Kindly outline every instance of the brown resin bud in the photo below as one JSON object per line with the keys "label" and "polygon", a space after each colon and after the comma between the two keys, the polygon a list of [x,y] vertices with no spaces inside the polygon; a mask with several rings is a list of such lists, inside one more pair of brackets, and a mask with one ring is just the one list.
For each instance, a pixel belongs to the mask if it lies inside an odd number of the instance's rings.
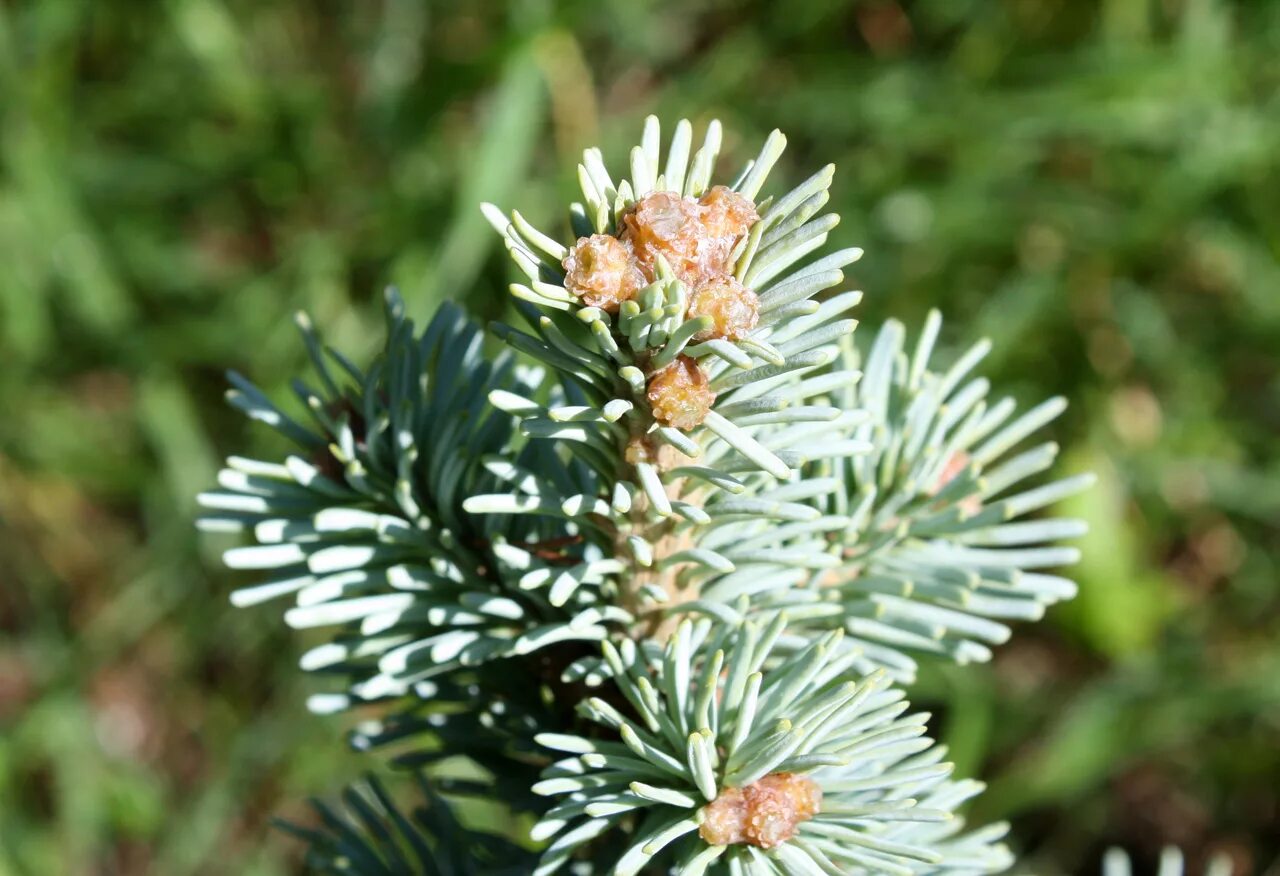
{"label": "brown resin bud", "polygon": [[744,843],[765,849],[772,848],[794,837],[799,824],[810,819],[821,810],[822,792],[817,783],[808,777],[789,773],[772,773],[743,788],[727,788],[702,810],[703,818],[698,834],[711,846]]}
{"label": "brown resin bud", "polygon": [[700,424],[712,407],[716,396],[709,386],[707,378],[694,359],[681,355],[675,361],[653,374],[649,380],[647,395],[654,418],[661,424],[688,431]]}
{"label": "brown resin bud", "polygon": [[731,277],[718,280],[712,280],[696,289],[689,298],[687,314],[689,319],[706,316],[713,320],[711,328],[694,335],[694,340],[699,342],[714,339],[736,341],[746,336],[756,327],[759,317],[759,303],[756,294]]}
{"label": "brown resin bud", "polygon": [[565,287],[587,304],[611,312],[616,312],[622,302],[631,299],[645,284],[645,279],[635,264],[630,245],[609,235],[598,234],[580,238],[563,262],[566,273]]}
{"label": "brown resin bud", "polygon": [[708,190],[699,200],[699,204],[706,208],[703,215],[703,221],[707,235],[719,237],[738,237],[746,233],[760,217],[752,201],[745,196],[723,185],[717,185]]}
{"label": "brown resin bud", "polygon": [[635,262],[648,281],[654,281],[658,256],[664,258],[674,274],[688,286],[696,289],[709,282],[724,279],[731,271],[730,256],[737,243],[759,217],[751,200],[723,186],[715,186],[698,200],[669,192],[654,192],[638,200],[622,220],[621,239],[633,247]]}
{"label": "brown resin bud", "polygon": [[701,215],[704,236],[703,257],[707,263],[717,266],[720,272],[729,273],[733,269],[728,259],[737,243],[760,218],[751,200],[723,185],[715,186],[706,192],[698,202],[703,208]]}
{"label": "brown resin bud", "polygon": [[704,229],[700,219],[703,211],[696,201],[668,192],[654,192],[637,201],[633,209],[624,216],[622,238],[632,244],[638,266],[649,281],[654,280],[658,255],[664,257],[675,275],[689,285],[697,285],[704,276],[699,254],[703,247]]}

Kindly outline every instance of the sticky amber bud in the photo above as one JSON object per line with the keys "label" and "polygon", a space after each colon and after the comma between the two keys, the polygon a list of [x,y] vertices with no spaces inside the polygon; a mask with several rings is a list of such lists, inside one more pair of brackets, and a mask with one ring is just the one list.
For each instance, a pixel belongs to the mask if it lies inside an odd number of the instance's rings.
{"label": "sticky amber bud", "polygon": [[705,229],[700,220],[702,210],[696,201],[668,192],[655,192],[637,201],[634,208],[623,217],[623,239],[632,244],[638,266],[648,281],[655,280],[656,261],[659,255],[665,259],[675,275],[690,285],[697,285],[703,278],[700,257]]}
{"label": "sticky amber bud", "polygon": [[645,284],[644,278],[637,268],[629,245],[609,235],[598,234],[580,238],[563,262],[566,273],[565,283],[566,289],[578,296],[586,305],[597,307],[610,312],[616,312],[622,302],[631,299]]}
{"label": "sticky amber bud", "polygon": [[731,277],[717,280],[712,280],[695,290],[689,298],[687,315],[690,319],[705,316],[712,318],[712,326],[694,336],[694,340],[699,342],[714,339],[737,341],[746,336],[756,327],[759,317],[759,304],[757,295]]}
{"label": "sticky amber bud", "polygon": [[707,235],[721,237],[738,237],[746,233],[756,221],[760,218],[755,206],[749,198],[723,185],[716,185],[709,190],[699,199],[699,204],[704,207],[703,221]]}
{"label": "sticky amber bud", "polygon": [[707,377],[693,358],[681,355],[673,362],[654,374],[649,381],[647,395],[654,418],[659,423],[687,431],[701,424],[714,402],[716,395],[709,387]]}
{"label": "sticky amber bud", "polygon": [[794,837],[799,824],[812,818],[821,809],[822,793],[817,783],[808,777],[789,773],[772,773],[743,788],[727,788],[712,802],[703,808],[703,821],[699,829],[700,836],[711,846],[744,843],[766,849],[772,848]]}
{"label": "sticky amber bud", "polygon": [[732,270],[729,258],[736,244],[760,218],[751,200],[727,187],[719,184],[707,191],[698,202],[703,209],[701,215],[704,239],[704,259],[718,266],[719,270],[726,273]]}
{"label": "sticky amber bud", "polygon": [[668,192],[654,192],[637,201],[633,209],[623,217],[622,238],[634,247],[636,262],[648,281],[654,280],[658,255],[662,256],[676,276],[693,289],[715,279],[722,279],[731,269],[729,258],[737,243],[759,217],[751,200],[723,186],[715,186],[698,200]]}

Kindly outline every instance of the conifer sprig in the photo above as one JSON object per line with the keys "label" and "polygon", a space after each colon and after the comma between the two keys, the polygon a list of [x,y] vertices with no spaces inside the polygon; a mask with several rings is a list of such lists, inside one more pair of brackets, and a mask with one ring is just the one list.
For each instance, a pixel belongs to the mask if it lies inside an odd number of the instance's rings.
{"label": "conifer sprig", "polygon": [[[824,567],[834,562],[823,536],[848,524],[843,518],[821,515],[809,500],[832,482],[799,482],[805,465],[869,450],[864,441],[830,439],[861,416],[829,404],[831,391],[857,382],[856,371],[820,371],[838,359],[839,341],[857,325],[846,313],[862,296],[852,291],[818,303],[814,296],[843,281],[842,269],[862,254],[850,248],[804,264],[839,220],[834,214],[818,215],[827,200],[833,169],[828,166],[779,198],[758,202],[759,216],[729,255],[733,277],[759,302],[759,324],[741,337],[690,344],[709,321],[690,312],[690,283],[703,278],[695,271],[678,277],[659,251],[653,281],[612,313],[584,303],[566,285],[563,265],[571,248],[534,229],[517,211],[508,219],[490,205],[485,209],[529,283],[512,285],[533,334],[498,325],[497,332],[519,351],[538,359],[559,376],[572,403],[560,409],[509,394],[495,394],[492,401],[518,418],[521,430],[533,439],[565,441],[568,453],[590,464],[600,480],[602,494],[570,510],[592,512],[617,533],[620,558],[639,571],[633,606],[651,609],[687,600],[705,577],[740,570],[764,577],[778,576],[782,568]],[[577,234],[622,235],[644,199],[669,190],[690,199],[708,193],[720,144],[720,126],[713,122],[690,163],[692,128],[686,120],[677,125],[665,163],[661,159],[658,121],[648,119],[641,145],[632,151],[631,178],[614,183],[598,150],[587,150],[579,173],[584,199],[570,210]],[[680,357],[689,357],[715,396],[699,425],[686,429],[664,424],[655,416],[651,393],[657,374]],[[802,531],[752,552],[717,550],[702,543],[711,533],[745,518],[807,524]],[[748,200],[758,196],[786,141],[774,131],[758,156],[739,176],[733,193]],[[475,497],[466,506],[479,511],[504,505],[497,497]],[[784,561],[765,561],[772,546]]]}
{"label": "conifer sprig", "polygon": [[[827,518],[847,521],[842,531],[829,536],[839,543],[829,569],[793,579],[756,595],[755,610],[785,609],[794,619],[819,629],[842,628],[859,644],[870,666],[883,666],[904,682],[913,679],[920,655],[935,655],[962,663],[986,661],[1010,635],[1009,621],[1041,619],[1046,607],[1075,595],[1076,584],[1050,570],[1076,562],[1078,549],[1053,544],[1085,533],[1083,521],[1064,518],[1022,520],[1091,485],[1089,473],[1036,485],[1033,481],[1054,463],[1059,448],[1051,441],[1026,446],[1031,438],[1066,409],[1063,398],[1046,400],[1019,416],[1012,398],[989,402],[990,382],[972,372],[990,347],[984,340],[939,370],[931,362],[942,319],[931,311],[914,349],[906,350],[904,326],[894,320],[884,324],[867,349],[848,340],[843,349],[844,366],[863,375],[857,383],[833,394],[834,405],[863,414],[846,437],[870,449],[816,469],[811,482],[830,475],[839,486],[815,497],[814,504]],[[774,529],[745,525],[724,537],[741,545],[754,536],[773,537]],[[697,607],[724,613],[704,599]]]}
{"label": "conifer sprig", "polygon": [[[780,616],[764,628],[750,622],[735,626],[684,620],[658,655],[627,640],[604,646],[616,700],[603,691],[579,705],[583,717],[605,731],[579,735],[541,733],[536,741],[567,756],[550,766],[534,790],[558,800],[533,830],[536,840],[553,838],[535,874],[553,874],[584,846],[601,844],[616,851],[607,872],[631,876],[647,866],[695,876],[714,864],[747,873],[930,872],[937,870],[990,872],[1008,866],[1008,853],[999,843],[1003,825],[962,837],[954,808],[982,788],[977,782],[952,782],[943,749],[924,736],[927,715],[908,713],[909,705],[883,672],[861,677],[853,668],[857,653],[840,646],[840,631],[828,633],[799,651],[778,655],[785,624]],[[623,841],[610,836],[623,825],[635,825]]]}
{"label": "conifer sprig", "polygon": [[[510,287],[526,327],[493,326],[510,351],[486,359],[480,330],[448,305],[419,333],[389,292],[386,352],[366,371],[322,345],[306,319],[299,320],[319,384],[294,384],[304,415],[293,418],[235,374],[231,402],[297,445],[282,464],[232,457],[205,504],[205,529],[249,533],[257,543],[227,551],[227,565],[268,574],[232,597],[241,606],[288,595],[290,626],[333,630],[301,663],[338,681],[339,690],[311,699],[320,712],[383,699],[388,705],[351,734],[357,749],[393,751],[395,764],[427,778],[427,817],[407,818],[377,785],[347,796],[348,817],[323,808],[324,829],[305,832],[316,866],[338,872],[478,872],[477,865],[540,873],[691,874],[992,873],[1009,865],[1002,824],[966,833],[955,810],[982,786],[957,779],[894,681],[910,681],[919,659],[984,660],[1009,634],[1007,621],[1036,619],[1075,586],[1050,571],[1076,555],[1055,543],[1083,532],[1076,520],[1027,518],[1087,484],[1085,476],[1033,485],[1056,457],[1055,444],[1023,445],[1063,409],[1054,399],[1017,416],[1011,400],[988,403],[989,383],[972,372],[986,350],[982,343],[943,368],[933,364],[941,317],[932,313],[910,352],[902,325],[889,321],[866,347],[853,342],[858,291],[836,291],[859,249],[819,253],[839,218],[823,212],[834,170],[827,166],[790,190],[770,196],[765,187],[786,140],[776,131],[730,185],[713,185],[721,128],[713,122],[695,151],[690,123],[679,122],[664,156],[657,119],[648,120],[625,177],[614,182],[598,150],[588,150],[579,169],[583,198],[568,211],[574,238],[561,240],[485,206],[526,281]],[[537,816],[538,855],[459,830],[435,790],[495,800]],[[442,774],[453,756],[469,758],[476,776],[463,780]]]}
{"label": "conifer sprig", "polygon": [[388,340],[385,355],[366,373],[320,343],[306,319],[298,320],[320,380],[318,389],[299,382],[294,388],[311,422],[306,425],[282,411],[246,380],[233,373],[230,402],[295,442],[299,450],[278,464],[232,457],[218,478],[221,489],[200,495],[204,530],[250,532],[258,544],[226,551],[225,560],[230,568],[268,571],[267,580],[235,592],[232,601],[241,606],[288,595],[296,600],[284,618],[294,628],[336,627],[334,638],[303,655],[304,669],[343,675],[349,682],[344,691],[312,697],[314,710],[343,709],[353,701],[406,695],[413,684],[490,660],[525,655],[558,642],[603,640],[609,625],[632,619],[600,585],[618,566],[588,525],[564,516],[476,515],[463,509],[464,499],[518,479],[524,501],[564,501],[564,495],[594,493],[596,480],[590,469],[520,439],[507,415],[487,403],[491,391],[532,392],[537,375],[505,355],[488,362],[481,353],[481,333],[456,307],[445,305],[422,334],[416,333],[396,293],[387,293]]}

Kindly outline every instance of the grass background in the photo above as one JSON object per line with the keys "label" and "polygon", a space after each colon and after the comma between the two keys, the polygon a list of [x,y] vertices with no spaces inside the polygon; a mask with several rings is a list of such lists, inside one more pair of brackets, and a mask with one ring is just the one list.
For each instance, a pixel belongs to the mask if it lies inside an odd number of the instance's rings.
{"label": "grass background", "polygon": [[791,138],[780,172],[794,182],[827,161],[837,161],[838,243],[868,250],[849,280],[867,292],[863,323],[944,310],[948,345],[991,336],[990,377],[1023,401],[1062,392],[1073,404],[1058,432],[1066,469],[1095,469],[1101,484],[1071,509],[1090,520],[1080,598],[1014,638],[990,668],[935,671],[917,687],[961,768],[991,781],[974,817],[1012,819],[1023,859],[1035,873],[1095,872],[1101,847],[1122,842],[1148,862],[1162,841],[1232,855],[1242,873],[1272,873],[1280,847],[1280,91],[1280,3],[1213,0],[730,0],[467,3],[205,0],[48,0],[0,3],[0,874],[294,873],[299,850],[266,825],[270,814],[300,815],[307,794],[332,792],[366,765],[342,749],[342,720],[306,717],[299,641],[267,610],[233,612],[225,596],[238,582],[192,532],[193,500],[228,451],[263,450],[263,439],[221,403],[223,367],[280,390],[304,361],[288,317],[305,307],[348,354],[368,357],[379,343],[378,290],[396,282],[419,315],[454,297],[483,317],[501,314],[507,269],[474,204],[488,198],[555,222],[581,148],[598,141],[619,161],[646,113],[725,121],[727,159],[738,165],[774,125]]}

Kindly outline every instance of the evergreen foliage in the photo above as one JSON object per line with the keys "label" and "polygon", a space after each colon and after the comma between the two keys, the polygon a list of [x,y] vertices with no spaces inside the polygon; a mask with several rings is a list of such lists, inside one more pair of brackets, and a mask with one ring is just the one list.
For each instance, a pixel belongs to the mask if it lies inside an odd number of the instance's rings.
{"label": "evergreen foliage", "polygon": [[405,814],[375,777],[368,777],[362,784],[348,788],[342,796],[343,810],[337,810],[321,801],[311,801],[321,825],[313,830],[281,821],[281,827],[308,843],[307,866],[320,873],[396,876],[410,872],[446,876],[516,876],[528,872],[532,855],[503,836],[468,831],[455,819],[450,810],[421,775],[415,775],[415,785],[425,804]]}
{"label": "evergreen foliage", "polygon": [[[332,637],[303,656],[303,667],[334,677],[342,688],[312,698],[318,712],[385,702],[387,714],[355,731],[358,747],[395,745],[428,792],[440,760],[461,754],[482,768],[483,780],[438,780],[440,790],[476,794],[540,816],[531,838],[541,851],[534,871],[768,874],[998,872],[1010,864],[1000,824],[965,834],[954,810],[982,786],[953,778],[895,681],[911,682],[918,659],[983,660],[1009,635],[1008,620],[1034,620],[1075,586],[1046,570],[1075,561],[1075,550],[1055,544],[1084,531],[1073,519],[1025,519],[1089,484],[1087,476],[1035,484],[1057,455],[1053,443],[1023,445],[1065,406],[1055,398],[1017,416],[1011,400],[988,402],[988,381],[973,374],[985,342],[943,367],[931,363],[941,321],[933,312],[910,351],[901,324],[887,322],[864,349],[852,339],[859,292],[833,292],[860,249],[819,254],[839,217],[822,213],[834,169],[828,165],[788,192],[762,195],[786,139],[776,131],[727,191],[711,187],[722,133],[713,121],[696,151],[689,122],[679,122],[664,157],[657,119],[649,118],[625,179],[614,181],[594,148],[578,168],[584,199],[570,208],[570,225],[582,239],[626,242],[647,195],[673,191],[680,210],[737,197],[760,215],[725,254],[723,282],[750,301],[751,323],[726,329],[691,303],[702,290],[670,250],[655,255],[646,282],[612,306],[588,304],[564,270],[576,249],[489,205],[484,208],[526,280],[511,287],[526,327],[493,326],[510,351],[486,357],[481,332],[449,305],[419,333],[389,292],[385,354],[365,371],[327,347],[300,321],[319,384],[294,386],[308,420],[294,419],[234,374],[231,402],[297,445],[281,464],[231,458],[204,502],[206,528],[250,532],[257,543],[227,552],[230,567],[269,570],[265,580],[234,595],[240,605],[291,595],[285,621],[296,628],[332,627]],[[340,872],[470,872],[464,859],[479,847],[508,864],[518,850],[460,833],[434,795],[416,820],[403,816],[376,783],[369,798],[349,793],[350,821],[322,808],[328,832],[304,832],[316,861]],[[751,795],[786,786],[809,797],[771,799],[764,833],[716,832],[711,820]],[[691,383],[663,382],[675,365]]]}

